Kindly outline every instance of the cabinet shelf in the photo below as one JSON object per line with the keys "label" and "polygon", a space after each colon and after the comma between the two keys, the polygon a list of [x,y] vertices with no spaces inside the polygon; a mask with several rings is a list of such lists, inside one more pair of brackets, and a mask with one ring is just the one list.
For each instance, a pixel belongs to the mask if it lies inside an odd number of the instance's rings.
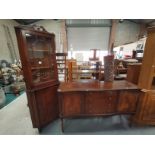
{"label": "cabinet shelf", "polygon": [[46,67],[32,67],[31,70],[35,70],[42,69],[50,69],[52,68],[48,66]]}
{"label": "cabinet shelf", "polygon": [[29,49],[29,51],[36,52],[50,52],[50,50],[38,49]]}

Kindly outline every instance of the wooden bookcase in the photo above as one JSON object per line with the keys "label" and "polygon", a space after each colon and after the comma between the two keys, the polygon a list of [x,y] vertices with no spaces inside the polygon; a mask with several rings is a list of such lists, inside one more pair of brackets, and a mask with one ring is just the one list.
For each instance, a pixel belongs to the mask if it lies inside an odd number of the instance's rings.
{"label": "wooden bookcase", "polygon": [[67,70],[66,63],[66,58],[68,54],[66,53],[56,53],[57,68],[58,70],[58,77],[60,81],[67,81],[67,72],[68,74]]}
{"label": "wooden bookcase", "polygon": [[28,99],[28,105],[30,109],[31,119],[32,119],[33,127],[37,128],[40,130],[41,128],[57,118],[59,113],[58,109],[57,90],[59,84],[58,79],[56,59],[55,50],[55,35],[53,34],[48,33],[43,27],[25,27],[21,26],[19,27],[15,27],[17,38],[20,56],[22,64],[23,71],[24,77],[26,84],[26,91]]}

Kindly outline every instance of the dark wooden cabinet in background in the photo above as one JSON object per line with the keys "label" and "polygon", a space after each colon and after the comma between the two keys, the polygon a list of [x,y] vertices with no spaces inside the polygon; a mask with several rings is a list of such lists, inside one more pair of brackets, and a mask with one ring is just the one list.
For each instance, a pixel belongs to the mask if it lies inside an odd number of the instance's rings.
{"label": "dark wooden cabinet in background", "polygon": [[48,33],[43,27],[27,27],[23,26],[25,27],[15,27],[15,29],[17,37],[20,56],[22,64],[22,66],[24,77],[26,84],[26,89],[28,100],[28,105],[30,109],[31,119],[32,119],[33,127],[40,129],[47,124],[58,117],[59,112],[58,108],[57,89],[59,84],[58,79],[58,78],[55,49],[55,35],[53,34]]}

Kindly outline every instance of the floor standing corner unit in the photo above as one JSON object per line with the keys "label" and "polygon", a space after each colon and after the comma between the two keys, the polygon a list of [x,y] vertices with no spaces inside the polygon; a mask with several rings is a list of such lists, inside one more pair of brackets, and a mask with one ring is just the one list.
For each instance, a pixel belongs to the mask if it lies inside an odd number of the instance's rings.
{"label": "floor standing corner unit", "polygon": [[17,37],[20,56],[22,64],[23,71],[24,77],[26,84],[26,89],[28,100],[28,105],[30,109],[31,119],[32,119],[33,127],[37,128],[40,130],[41,128],[57,118],[58,118],[59,112],[57,94],[57,89],[59,84],[58,79],[58,78],[55,49],[55,35],[47,32],[43,27],[28,27],[22,26],[24,27],[15,27],[15,29]]}

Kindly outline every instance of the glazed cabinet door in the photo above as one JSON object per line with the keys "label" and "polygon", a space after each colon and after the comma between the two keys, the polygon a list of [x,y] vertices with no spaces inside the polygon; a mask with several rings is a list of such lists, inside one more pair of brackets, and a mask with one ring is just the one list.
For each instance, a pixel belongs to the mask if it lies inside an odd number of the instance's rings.
{"label": "glazed cabinet door", "polygon": [[57,80],[57,69],[55,52],[54,37],[53,35],[49,36],[38,34],[40,33],[36,34],[31,32],[24,31],[26,41],[25,45],[26,43],[27,54],[28,64],[31,70],[30,71],[31,76],[30,77],[31,85],[34,86],[40,85],[46,82],[52,82],[52,80]]}

